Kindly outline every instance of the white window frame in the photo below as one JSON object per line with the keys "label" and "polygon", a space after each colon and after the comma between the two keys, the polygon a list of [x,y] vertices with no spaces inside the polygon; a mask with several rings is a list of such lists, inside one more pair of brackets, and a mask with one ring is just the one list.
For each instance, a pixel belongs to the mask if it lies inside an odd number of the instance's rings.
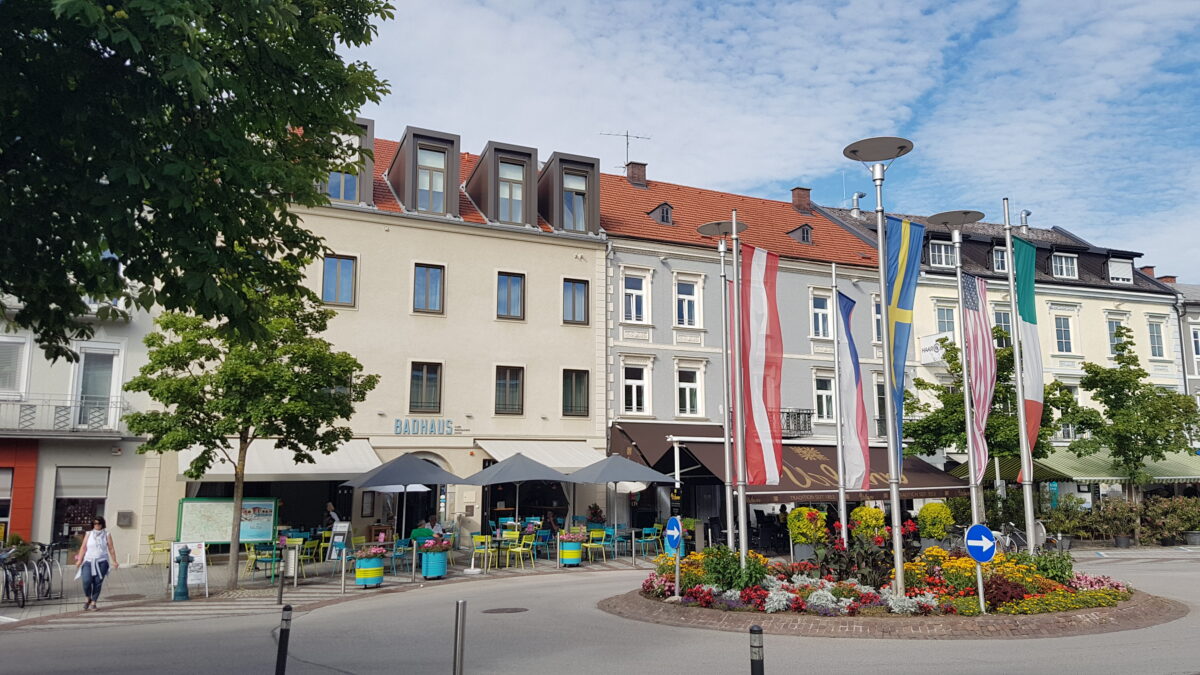
{"label": "white window frame", "polygon": [[[951,339],[957,342],[957,331],[956,308],[950,305],[940,303],[935,305],[935,329],[938,334],[948,332],[955,336]],[[950,329],[948,330],[943,330],[943,324],[945,320],[942,317],[944,312],[948,312]]]}
{"label": "white window frame", "polygon": [[[1110,259],[1107,263],[1107,269],[1109,281],[1113,283],[1129,284],[1133,284],[1133,260]],[[1113,262],[1128,266],[1129,272],[1129,276],[1115,276],[1113,269]]]}
{"label": "white window frame", "polygon": [[[1051,265],[1052,277],[1063,279],[1078,279],[1078,258],[1077,254],[1059,253],[1056,252],[1051,254]],[[1061,273],[1059,263],[1062,263]],[[1070,261],[1069,266],[1066,261]]]}
{"label": "white window frame", "polygon": [[[832,293],[826,289],[810,289],[810,299],[809,303],[810,313],[809,319],[810,327],[810,339],[832,339],[833,303]],[[818,298],[826,300],[826,309],[820,311],[816,307],[816,302]],[[824,327],[824,333],[818,332],[818,327]]]}
{"label": "white window frame", "polygon": [[[1058,354],[1076,354],[1075,350],[1076,342],[1074,338],[1073,319],[1070,315],[1057,314],[1053,316],[1053,323],[1055,347],[1054,352]],[[1058,334],[1059,328],[1059,318],[1066,321],[1067,340],[1069,349],[1065,350],[1061,349],[1060,339]]]}
{"label": "white window frame", "polygon": [[[1058,434],[1059,439],[1069,441],[1076,440],[1079,436],[1078,431],[1073,424],[1060,424],[1060,428]],[[1063,383],[1066,388],[1073,394],[1075,402],[1079,403],[1079,392],[1080,388],[1078,384],[1070,383]]]}
{"label": "white window frame", "polygon": [[1007,247],[1001,246],[997,246],[992,248],[992,263],[994,272],[1007,272],[1008,257],[1008,251]]}
{"label": "white window frame", "polygon": [[[874,406],[876,411],[876,415],[874,419],[874,425],[870,428],[871,436],[882,437],[886,437],[886,403],[887,399],[886,392],[886,385],[884,381],[882,373],[877,372],[872,374],[872,388],[871,392]],[[883,396],[879,396],[882,392]]]}
{"label": "white window frame", "polygon": [[872,302],[872,342],[875,344],[882,344],[882,328],[883,324],[882,315],[882,303],[879,294],[874,294],[871,296]]}
{"label": "white window frame", "polygon": [[[699,360],[675,358],[674,367],[674,393],[673,408],[676,417],[700,418],[705,416],[704,395],[704,384],[706,371],[704,362]],[[696,381],[690,389],[694,389],[696,398],[696,410],[692,412],[681,411],[679,407],[679,393],[685,387],[679,377],[680,371],[686,371],[696,372]]]}
{"label": "white window frame", "polygon": [[[620,395],[618,415],[628,417],[649,417],[653,415],[652,383],[653,379],[652,365],[654,357],[630,355],[621,355],[620,366],[619,391]],[[631,411],[626,409],[626,387],[627,383],[625,371],[627,367],[642,368],[642,378],[641,382],[642,390],[643,409],[639,411]]]}
{"label": "white window frame", "polygon": [[1200,360],[1200,327],[1192,326],[1190,331],[1192,340],[1193,354],[1194,359]]}
{"label": "white window frame", "polygon": [[[674,301],[672,311],[672,320],[674,327],[679,328],[699,329],[703,327],[703,290],[704,274],[676,272],[673,279],[672,287]],[[679,283],[688,283],[694,285],[694,293],[690,300],[693,304],[692,311],[695,323],[687,324],[679,323],[679,303],[688,296],[680,296],[679,289]]]}
{"label": "white window frame", "polygon": [[[120,395],[125,380],[123,370],[123,364],[126,348],[126,344],[122,341],[113,342],[101,341],[77,341],[73,343],[73,349],[81,356],[73,365],[71,397],[75,406],[82,406],[82,393],[84,357],[85,352],[107,353],[114,352],[110,388],[108,395],[110,401]],[[119,412],[116,406],[109,404],[105,428],[115,429]],[[78,418],[78,410],[72,414],[72,424],[76,426],[86,426]]]}
{"label": "white window frame", "polygon": [[0,343],[21,344],[21,354],[16,365],[16,390],[0,390],[0,400],[23,400],[28,393],[29,372],[31,360],[30,350],[31,346],[29,336],[0,335]]}
{"label": "white window frame", "polygon": [[[1012,345],[1013,336],[1012,315],[1011,307],[1004,305],[992,305],[992,323],[993,327],[1000,327],[1006,330],[1009,336],[1007,339],[1007,344],[1002,345],[996,342],[996,348],[1006,348]],[[1008,316],[1007,326],[1003,326],[997,321],[996,316],[999,312]]]}
{"label": "white window frame", "polygon": [[[1147,321],[1148,338],[1147,343],[1151,359],[1165,360],[1169,359],[1167,347],[1166,327],[1166,318],[1157,316],[1150,316]],[[1158,329],[1158,345],[1160,353],[1155,354],[1154,335],[1153,329],[1156,325]]]}
{"label": "white window frame", "polygon": [[1113,339],[1113,330],[1109,323],[1114,322],[1122,326],[1128,327],[1128,316],[1123,314],[1106,313],[1105,318],[1105,322],[1106,330],[1105,334],[1108,342],[1108,354],[1111,358],[1116,355],[1115,346],[1117,344]]}
{"label": "white window frame", "polygon": [[[814,422],[823,423],[832,423],[836,422],[837,409],[836,384],[832,373],[813,372],[813,416]],[[823,393],[818,387],[819,381],[829,381],[830,388]],[[821,405],[821,398],[828,398],[828,405]],[[828,414],[824,416],[821,414],[823,407]]]}
{"label": "white window frame", "polygon": [[928,245],[928,255],[929,263],[932,267],[953,269],[955,266],[955,254],[953,244],[948,242],[940,241],[930,241]]}
{"label": "white window frame", "polygon": [[[651,289],[652,271],[646,268],[622,266],[620,282],[620,322],[627,324],[648,325],[652,323],[652,294]],[[630,295],[641,297],[642,304],[642,319],[626,318],[625,313],[626,298]],[[625,287],[625,280],[631,277],[640,278],[643,282],[641,291],[628,291]]]}

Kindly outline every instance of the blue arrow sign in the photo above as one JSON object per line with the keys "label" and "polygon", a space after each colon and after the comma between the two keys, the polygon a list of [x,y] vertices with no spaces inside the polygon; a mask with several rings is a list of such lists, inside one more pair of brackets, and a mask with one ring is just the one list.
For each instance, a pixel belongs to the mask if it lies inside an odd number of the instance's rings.
{"label": "blue arrow sign", "polygon": [[993,559],[996,552],[996,541],[994,535],[987,526],[980,524],[974,524],[967,532],[965,539],[966,548],[969,555],[978,562],[983,563],[989,562]]}
{"label": "blue arrow sign", "polygon": [[679,550],[683,531],[680,518],[673,515],[667,522],[664,532],[665,543],[667,547],[675,550]]}

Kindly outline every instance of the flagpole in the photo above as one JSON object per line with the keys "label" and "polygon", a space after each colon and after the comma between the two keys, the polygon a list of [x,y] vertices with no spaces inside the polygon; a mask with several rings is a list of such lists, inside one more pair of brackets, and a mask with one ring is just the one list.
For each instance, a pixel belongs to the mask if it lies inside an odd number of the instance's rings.
{"label": "flagpole", "polygon": [[[846,403],[835,398],[837,411],[835,415],[836,423],[836,441],[838,484],[838,516],[842,526],[840,530],[843,544],[848,546],[846,523],[849,521],[846,515],[847,502],[846,491],[843,424],[842,423],[841,406]],[[840,363],[840,351],[841,329],[842,323],[836,263],[831,263],[831,276],[832,292],[831,303],[834,309],[834,326],[833,331],[834,347],[833,351],[835,376],[834,380],[839,391],[841,386]]]}
{"label": "flagpole", "polygon": [[951,234],[955,252],[957,289],[958,295],[958,327],[961,338],[958,343],[961,347],[960,354],[960,361],[962,369],[962,381],[969,475],[969,491],[973,525],[980,521],[980,488],[978,479],[977,464],[973,440],[973,414],[970,383],[970,367],[967,355],[966,322],[963,287],[961,245],[961,229],[954,229]]}
{"label": "flagpole", "polygon": [[726,520],[726,541],[729,549],[734,549],[734,506],[732,485],[730,428],[731,418],[730,411],[731,365],[729,355],[731,347],[729,343],[729,291],[726,270],[726,242],[723,237],[717,244],[720,258],[720,287],[723,335],[722,339],[723,407],[723,453],[725,473],[724,485]]}
{"label": "flagpole", "polygon": [[734,298],[733,302],[734,344],[734,360],[732,371],[736,385],[734,392],[735,402],[735,441],[737,473],[738,531],[739,560],[741,567],[745,567],[748,548],[748,535],[746,523],[747,497],[746,493],[747,477],[747,465],[745,440],[744,396],[742,390],[744,386],[742,331],[743,324],[741,292],[740,245],[737,223],[737,212],[735,208],[732,212],[732,242]]}
{"label": "flagpole", "polygon": [[1032,447],[1036,440],[1028,437],[1026,420],[1024,384],[1022,374],[1024,367],[1020,326],[1020,317],[1015,276],[1015,258],[1012,238],[1009,208],[1009,201],[1006,196],[1003,200],[1004,218],[1004,228],[1008,259],[1007,272],[1011,303],[1013,333],[1012,337],[1014,353],[1014,377],[1016,388],[1021,467],[1021,478],[1025,515],[1025,526],[1028,551],[1033,554],[1035,548],[1032,479]]}

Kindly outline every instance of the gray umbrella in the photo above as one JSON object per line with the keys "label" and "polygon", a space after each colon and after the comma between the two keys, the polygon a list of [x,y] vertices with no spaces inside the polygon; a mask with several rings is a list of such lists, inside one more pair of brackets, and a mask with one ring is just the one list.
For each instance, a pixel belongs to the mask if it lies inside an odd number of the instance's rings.
{"label": "gray umbrella", "polygon": [[519,523],[519,491],[521,482],[531,481],[580,482],[574,478],[529,458],[520,453],[515,454],[462,480],[462,484],[481,485],[491,485],[503,483],[514,483],[516,487],[516,503],[514,512]]}
{"label": "gray umbrella", "polygon": [[594,484],[624,482],[641,482],[645,483],[662,482],[674,482],[674,478],[661,473],[619,455],[611,455],[586,467],[577,470],[569,474],[570,478],[579,483],[590,483]]}
{"label": "gray umbrella", "polygon": [[397,492],[405,494],[401,518],[397,527],[403,527],[406,522],[407,502],[407,492],[416,490],[407,486],[418,484],[459,484],[463,482],[461,478],[442,469],[429,461],[407,453],[376,468],[342,484],[341,486],[383,492]]}

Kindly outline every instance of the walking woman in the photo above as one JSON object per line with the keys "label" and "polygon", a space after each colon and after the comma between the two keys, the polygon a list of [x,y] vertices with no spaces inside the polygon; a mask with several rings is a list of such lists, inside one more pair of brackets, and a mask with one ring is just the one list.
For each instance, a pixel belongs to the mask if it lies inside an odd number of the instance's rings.
{"label": "walking woman", "polygon": [[100,593],[103,580],[107,575],[110,568],[115,569],[119,566],[113,544],[106,527],[106,521],[102,516],[96,516],[93,520],[93,529],[86,533],[76,560],[79,570],[75,578],[82,577],[85,600],[84,610],[98,610],[96,602]]}

